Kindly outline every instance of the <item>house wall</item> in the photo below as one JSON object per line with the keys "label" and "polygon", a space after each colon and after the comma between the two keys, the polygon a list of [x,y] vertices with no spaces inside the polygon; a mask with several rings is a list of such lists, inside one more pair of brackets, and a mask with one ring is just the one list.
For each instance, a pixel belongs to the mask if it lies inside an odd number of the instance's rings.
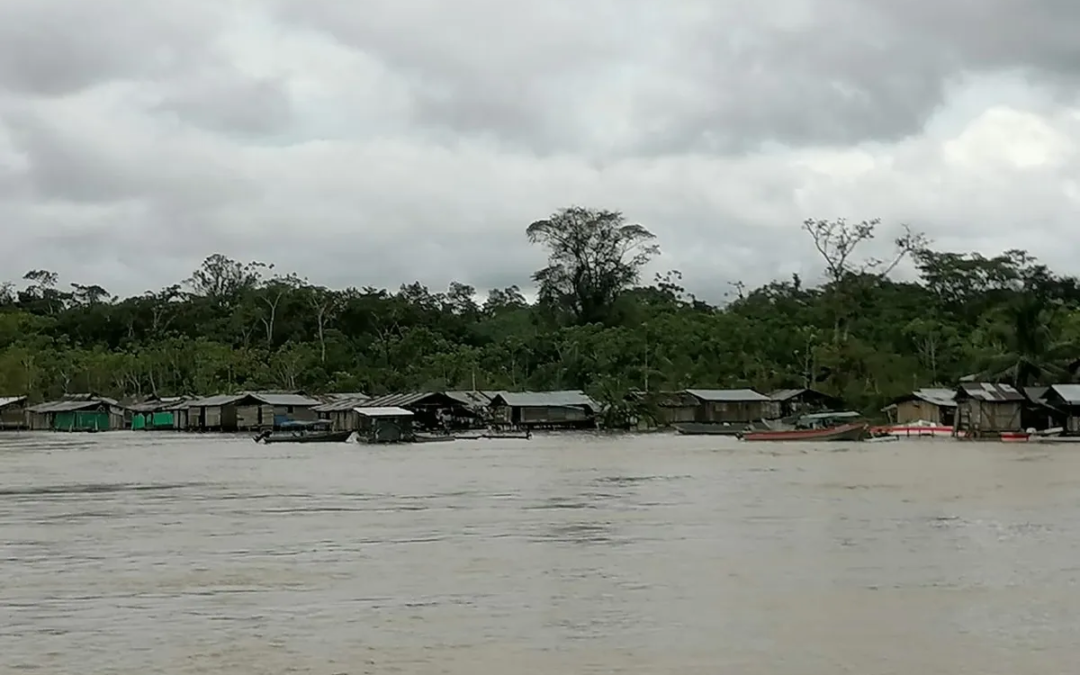
{"label": "house wall", "polygon": [[696,414],[696,406],[686,405],[688,406],[660,406],[657,413],[659,417],[658,422],[662,425],[667,425],[681,423],[694,422]]}
{"label": "house wall", "polygon": [[275,418],[279,418],[283,417],[288,420],[297,421],[314,421],[320,416],[310,407],[286,406],[277,406],[272,408],[272,413]]}
{"label": "house wall", "polygon": [[896,424],[904,424],[924,420],[938,424],[953,425],[953,409],[945,408],[923,400],[916,399],[896,404],[895,415]]}
{"label": "house wall", "polygon": [[777,417],[779,408],[775,402],[767,401],[735,402],[731,401],[706,401],[699,404],[696,409],[695,417],[692,421],[703,423],[748,422],[764,419],[772,419]]}
{"label": "house wall", "polygon": [[29,425],[31,430],[52,430],[52,413],[28,413],[28,419]]}
{"label": "house wall", "polygon": [[0,409],[0,430],[5,430],[22,429],[27,427],[27,414],[24,406],[20,404],[13,404]]}
{"label": "house wall", "polygon": [[242,406],[226,406],[224,410],[232,410],[234,416],[227,428],[243,431],[256,430],[260,428],[274,426],[275,420],[275,411],[273,406],[257,404]]}
{"label": "house wall", "polygon": [[1022,429],[1021,416],[1022,403],[998,401],[992,402],[971,399],[958,402],[957,415],[958,419],[957,430],[972,431],[978,433],[1009,431],[1018,431]]}
{"label": "house wall", "polygon": [[592,419],[592,415],[583,408],[577,407],[563,407],[532,406],[518,408],[520,423],[529,424],[556,424],[587,421]]}

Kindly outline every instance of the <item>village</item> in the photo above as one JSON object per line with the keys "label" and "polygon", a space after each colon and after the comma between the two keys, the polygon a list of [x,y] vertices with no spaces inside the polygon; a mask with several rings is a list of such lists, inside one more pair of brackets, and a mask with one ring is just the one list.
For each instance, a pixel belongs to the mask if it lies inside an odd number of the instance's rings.
{"label": "village", "polygon": [[[255,391],[199,397],[152,397],[136,402],[123,402],[90,393],[68,394],[54,401],[31,404],[26,396],[0,397],[0,431],[102,432],[123,430],[227,433],[280,431],[318,426],[336,434],[360,433],[375,442],[409,440],[414,432],[450,433],[476,431],[529,434],[542,430],[596,430],[605,428],[605,407],[580,390],[540,392],[473,391],[418,392],[371,397],[358,392],[310,395],[303,392]],[[894,400],[863,424],[873,435],[899,438],[942,437],[965,439],[1014,441],[1040,437],[1080,437],[1080,385],[1068,384],[1019,388],[997,383],[962,382],[955,388],[922,388]],[[617,429],[632,431],[672,430],[689,435],[740,435],[750,429],[775,429],[778,421],[866,417],[843,409],[842,399],[807,387],[761,393],[752,389],[688,389],[672,392],[632,392],[628,397],[638,410],[649,410]]]}

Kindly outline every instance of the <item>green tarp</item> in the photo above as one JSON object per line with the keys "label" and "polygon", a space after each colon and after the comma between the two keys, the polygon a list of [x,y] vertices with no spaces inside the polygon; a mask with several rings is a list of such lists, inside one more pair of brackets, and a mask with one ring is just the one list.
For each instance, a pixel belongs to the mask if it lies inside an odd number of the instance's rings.
{"label": "green tarp", "polygon": [[78,431],[99,430],[103,431],[109,429],[109,414],[105,412],[77,412],[64,412],[56,413],[54,420],[54,429],[62,431]]}
{"label": "green tarp", "polygon": [[174,427],[174,414],[171,412],[157,412],[149,413],[137,414],[133,416],[131,429],[136,430],[161,429],[170,429]]}

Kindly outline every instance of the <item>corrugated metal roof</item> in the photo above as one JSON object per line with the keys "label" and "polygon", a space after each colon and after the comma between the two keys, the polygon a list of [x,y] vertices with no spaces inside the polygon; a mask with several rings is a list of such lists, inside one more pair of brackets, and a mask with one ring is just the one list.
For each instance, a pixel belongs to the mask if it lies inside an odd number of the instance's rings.
{"label": "corrugated metal roof", "polygon": [[29,411],[35,413],[49,413],[70,412],[94,408],[103,405],[110,407],[120,407],[108,399],[93,399],[89,400],[83,399],[81,400],[62,400],[42,403],[28,408]]}
{"label": "corrugated metal roof", "polygon": [[932,404],[942,406],[955,406],[955,401],[956,391],[952,389],[938,388],[921,388],[911,393],[914,397]]}
{"label": "corrugated metal roof", "polygon": [[685,391],[690,394],[703,401],[714,402],[768,402],[772,400],[769,397],[751,389],[712,390],[710,389],[686,389]]}
{"label": "corrugated metal roof", "polygon": [[808,390],[804,388],[794,388],[790,389],[782,389],[776,390],[768,394],[769,398],[775,401],[786,401],[796,397]]}
{"label": "corrugated metal roof", "polygon": [[25,396],[17,396],[13,397],[0,397],[0,409],[8,406],[26,401],[27,397]]}
{"label": "corrugated metal roof", "polygon": [[430,397],[439,396],[434,392],[414,392],[410,393],[389,394],[371,399],[365,402],[363,407],[399,407],[417,404]]}
{"label": "corrugated metal roof", "polygon": [[312,410],[316,412],[334,412],[350,410],[367,402],[368,398],[360,398],[356,399],[346,399],[336,400],[313,407]]}
{"label": "corrugated metal roof", "polygon": [[1013,402],[1026,400],[1025,396],[1011,385],[994,383],[965,383],[960,384],[959,388],[966,396],[979,400],[991,402]]}
{"label": "corrugated metal roof", "polygon": [[252,392],[251,395],[268,405],[277,406],[312,407],[319,405],[320,401],[302,394],[286,393],[270,393]]}
{"label": "corrugated metal roof", "polygon": [[1048,392],[1051,387],[1041,386],[1022,387],[1023,392],[1028,399],[1034,402],[1036,401],[1040,401],[1045,398],[1047,392]]}
{"label": "corrugated metal roof", "polygon": [[250,397],[265,405],[276,406],[312,407],[320,405],[318,400],[300,394],[256,392],[243,392],[236,394],[218,395],[194,400],[189,403],[189,407],[215,407],[229,405]]}
{"label": "corrugated metal roof", "polygon": [[587,407],[593,410],[599,410],[602,406],[579,390],[567,390],[565,391],[539,392],[500,392],[492,400],[502,400],[507,406],[514,407]]}
{"label": "corrugated metal roof", "polygon": [[383,407],[359,407],[353,408],[357,413],[367,417],[392,417],[413,416],[412,412],[399,407],[389,406]]}
{"label": "corrugated metal roof", "polygon": [[348,392],[344,393],[327,393],[325,397],[331,401],[356,400],[367,400],[371,398],[368,394],[361,392]]}
{"label": "corrugated metal roof", "polygon": [[489,405],[492,398],[499,392],[472,391],[446,391],[445,395],[458,402],[464,405],[474,407],[485,407]]}
{"label": "corrugated metal roof", "polygon": [[1052,390],[1065,402],[1070,405],[1080,405],[1080,384],[1055,384],[1048,388]]}

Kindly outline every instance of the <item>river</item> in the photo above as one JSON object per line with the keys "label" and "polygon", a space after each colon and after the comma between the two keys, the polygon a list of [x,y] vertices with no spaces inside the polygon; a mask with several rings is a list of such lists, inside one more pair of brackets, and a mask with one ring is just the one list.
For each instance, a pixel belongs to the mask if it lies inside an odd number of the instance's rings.
{"label": "river", "polygon": [[122,433],[92,435],[0,434],[0,673],[214,675],[438,673],[481,675],[620,673],[678,674],[1039,675],[1075,672],[1080,641],[1080,448],[924,441],[881,444],[742,444],[731,439],[656,435],[618,437],[538,436],[531,441],[492,440],[395,447],[348,445],[257,445],[249,439]]}

